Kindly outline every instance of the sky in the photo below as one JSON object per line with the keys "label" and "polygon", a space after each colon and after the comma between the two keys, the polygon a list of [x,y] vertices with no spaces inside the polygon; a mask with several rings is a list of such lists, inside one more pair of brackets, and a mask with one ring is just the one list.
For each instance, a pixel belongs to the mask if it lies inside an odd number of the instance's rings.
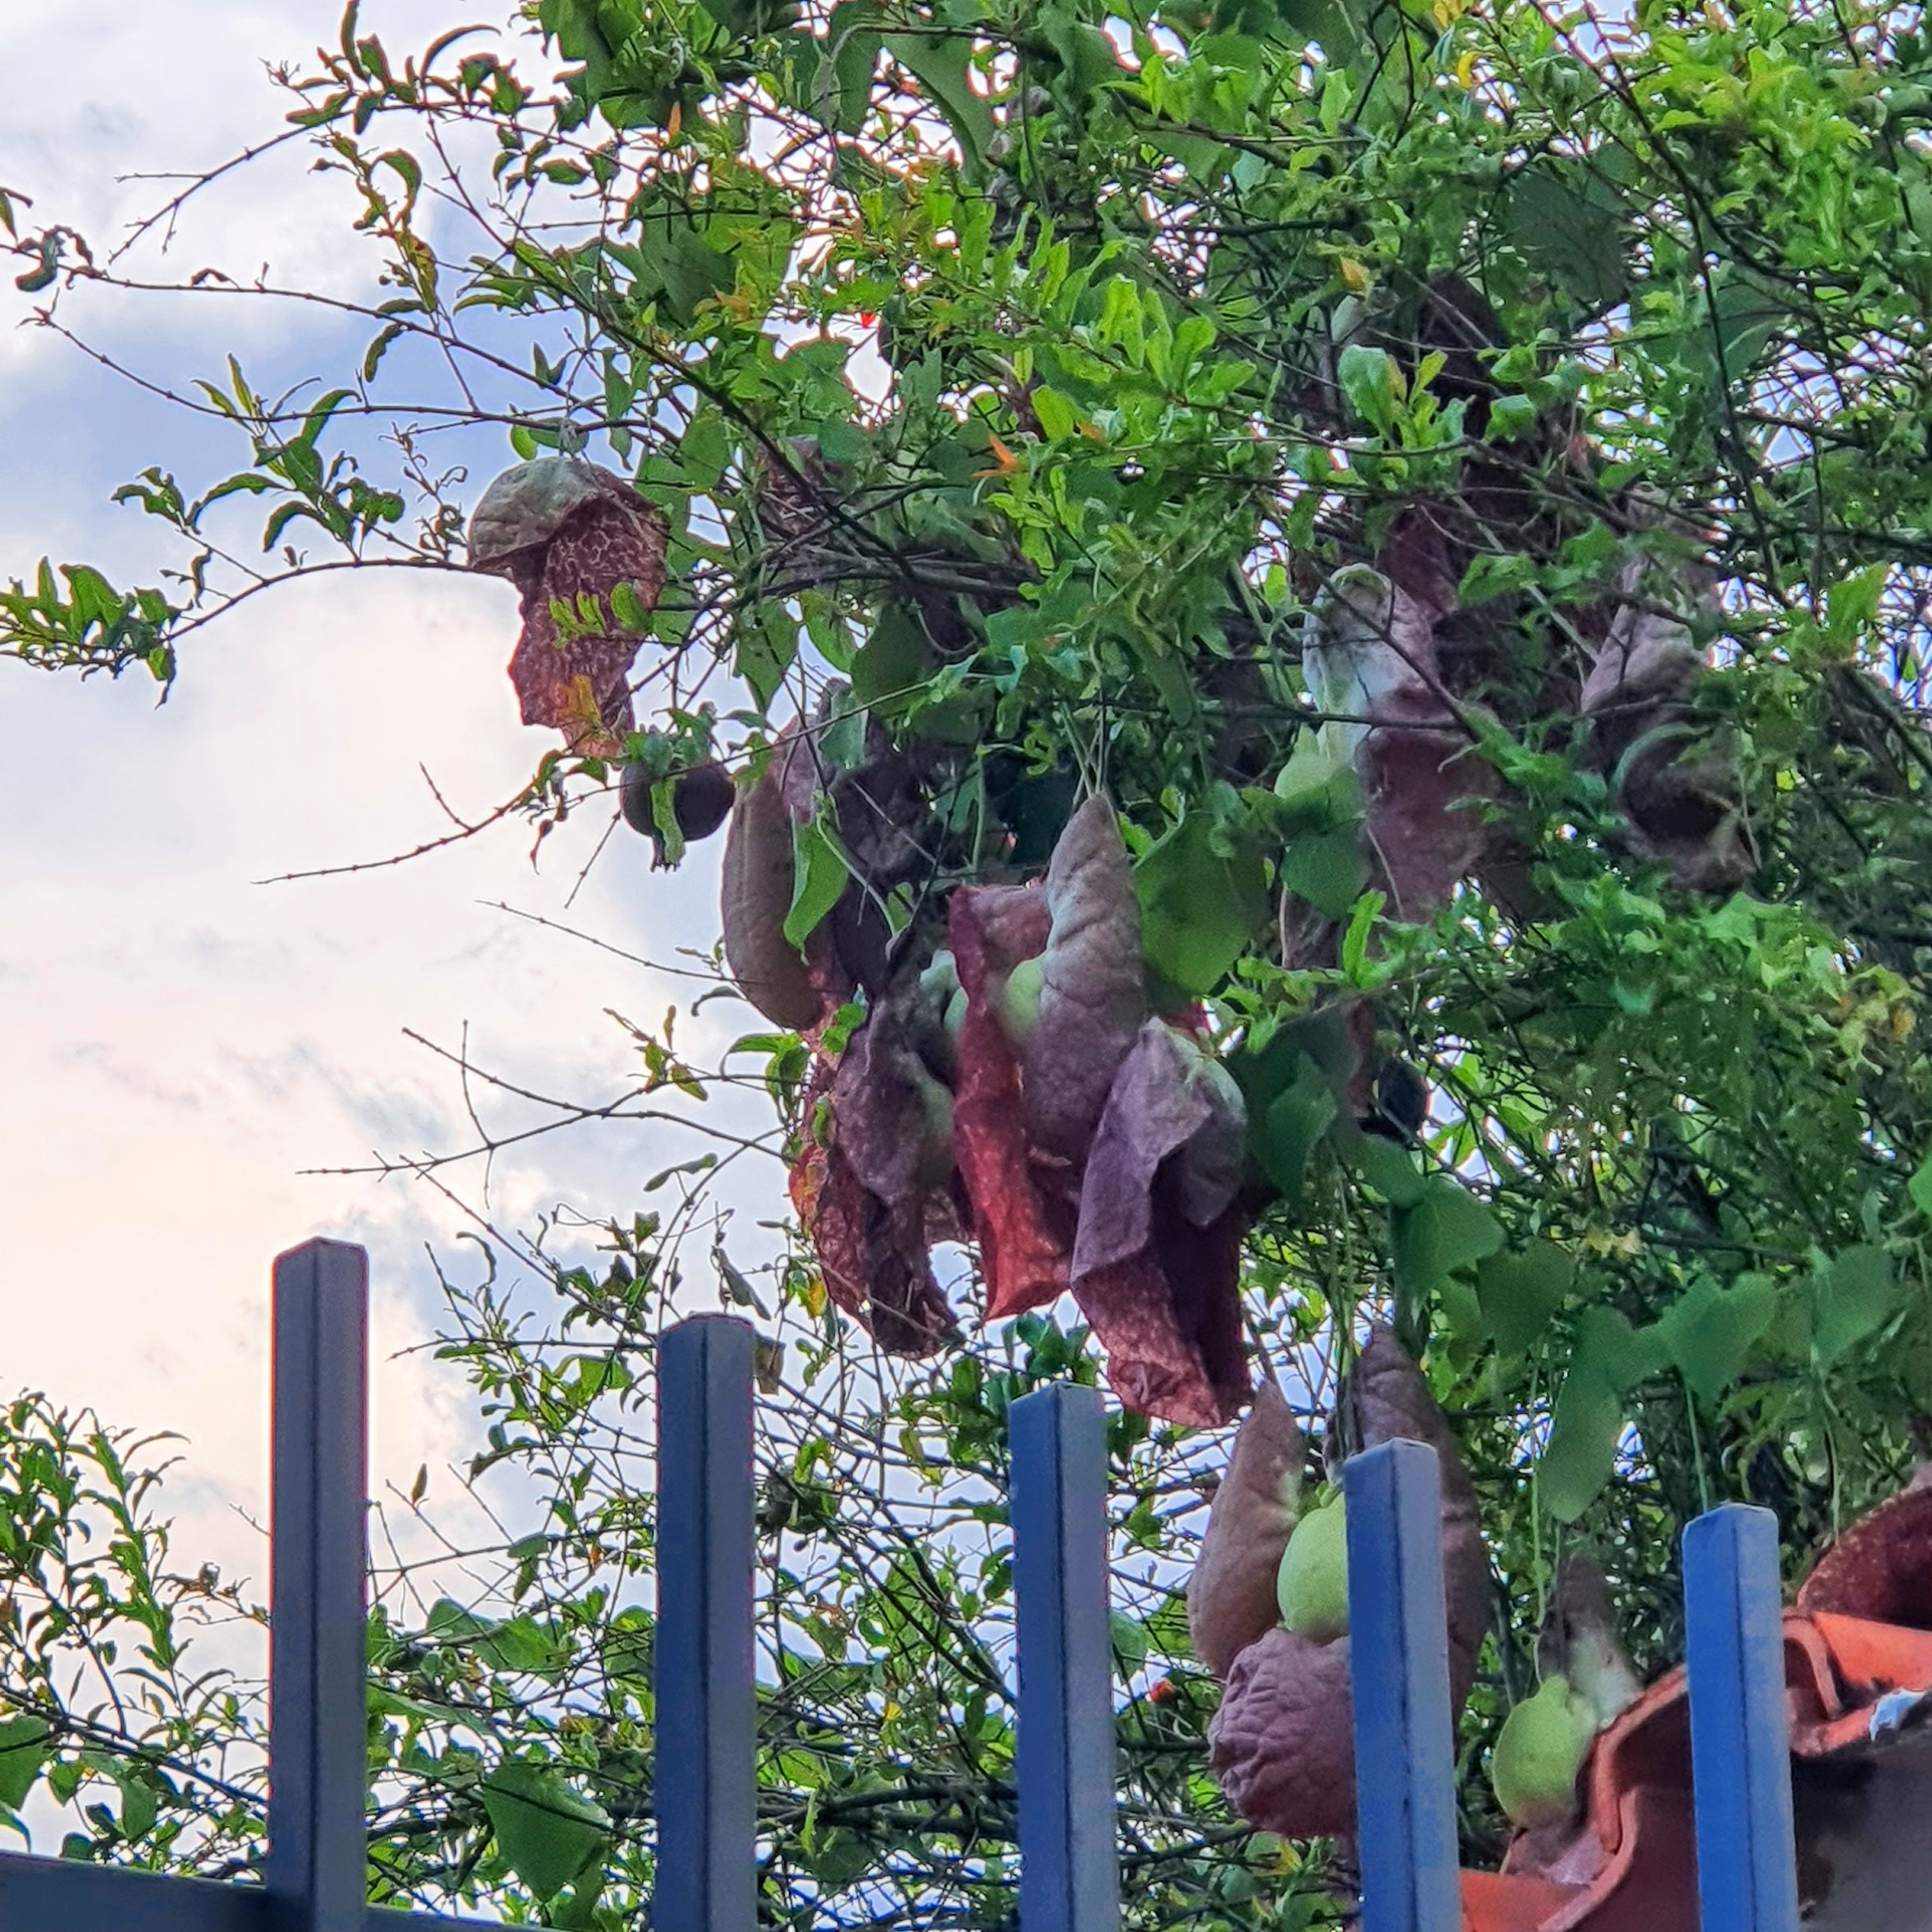
{"label": "sky", "polygon": [[[118,1426],[186,1435],[168,1491],[183,1568],[212,1560],[266,1591],[269,1266],[277,1252],[316,1234],[363,1243],[373,1267],[372,1487],[403,1486],[427,1463],[433,1504],[479,1437],[460,1378],[422,1351],[442,1318],[432,1256],[465,1279],[478,1271],[462,1209],[421,1182],[307,1173],[464,1144],[463,1099],[448,1064],[405,1036],[413,1030],[543,1092],[610,1100],[634,1059],[609,1009],[655,1023],[687,986],[496,908],[500,901],[659,961],[716,934],[718,840],[674,876],[650,872],[647,845],[620,827],[568,904],[610,814],[592,809],[547,841],[536,868],[522,821],[412,864],[292,884],[259,881],[401,852],[448,829],[419,764],[458,811],[478,814],[514,794],[554,737],[521,726],[504,668],[517,637],[514,592],[494,580],[377,572],[272,592],[193,638],[166,704],[144,673],[84,682],[0,664],[0,1392],[32,1388]],[[170,191],[151,176],[203,167],[280,128],[284,107],[264,68],[335,38],[333,0],[116,0],[86,10],[56,0],[7,0],[0,22],[10,108],[0,127],[0,184],[34,196],[32,220],[68,222],[99,244]],[[206,478],[242,455],[26,319],[10,271],[0,279],[0,579],[26,576],[44,555],[152,583],[161,550],[112,489],[152,464]],[[171,262],[345,292],[368,287],[371,256],[349,233],[345,190],[297,155],[232,178],[191,204],[170,246]],[[321,373],[341,346],[311,315],[242,302],[74,303],[70,312],[118,360],[179,388],[237,351],[265,387]],[[489,1177],[489,1210],[513,1227],[558,1207],[628,1216],[651,1172],[698,1150],[689,1137],[655,1127],[599,1126],[538,1139],[497,1160]],[[421,45],[451,18],[442,0],[372,0],[362,17],[396,48]],[[717,1004],[680,1022],[679,1044],[703,1060],[755,1019]],[[476,1167],[450,1178],[473,1204],[484,1178]],[[748,1179],[738,1197],[748,1220],[762,1196]]]}

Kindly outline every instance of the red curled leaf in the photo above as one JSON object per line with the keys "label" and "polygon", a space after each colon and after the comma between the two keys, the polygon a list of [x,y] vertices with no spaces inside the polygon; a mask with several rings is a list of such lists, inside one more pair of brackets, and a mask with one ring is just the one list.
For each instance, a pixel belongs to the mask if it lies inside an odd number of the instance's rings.
{"label": "red curled leaf", "polygon": [[1244,1223],[1232,1205],[1244,1159],[1245,1112],[1239,1090],[1218,1062],[1182,1033],[1156,1019],[1144,1023],[1114,1078],[1087,1160],[1070,1285],[1096,1336],[1108,1350],[1109,1381],[1128,1406],[1166,1420],[1207,1427],[1231,1419],[1250,1390],[1239,1318],[1239,1250]]}
{"label": "red curled leaf", "polygon": [[995,993],[1018,962],[1038,956],[1046,946],[1050,920],[1043,893],[1031,888],[983,887],[957,890],[950,907],[950,942],[967,1005],[958,1048],[953,1114],[956,1154],[973,1214],[987,1291],[986,1320],[1000,1320],[1051,1301],[1066,1288],[1075,1216],[1066,1209],[1065,1178],[1036,1172],[1029,1144],[1018,1060],[995,1013]]}
{"label": "red curled leaf", "polygon": [[1034,1142],[1042,1150],[1076,1162],[1085,1156],[1114,1078],[1148,1012],[1141,918],[1130,862],[1112,804],[1096,794],[1076,811],[1056,842],[1043,891],[1052,928],[1044,950],[1038,1023],[1027,1042],[1023,1056],[1027,1114]]}
{"label": "red curled leaf", "polygon": [[[930,1355],[958,1334],[951,1311],[932,1274],[927,1231],[928,1197],[944,1190],[952,1168],[942,1089],[923,1067],[913,1050],[902,1006],[887,1002],[866,1022],[832,1072],[820,1064],[807,1092],[807,1142],[792,1178],[793,1201],[814,1242],[828,1292],[838,1305],[860,1319],[887,1353],[913,1356]],[[826,1147],[814,1128],[818,1100],[830,1084],[832,1141]]]}
{"label": "red curled leaf", "polygon": [[1208,1228],[1196,1228],[1178,1209],[1167,1176],[1156,1180],[1152,1239],[1146,1248],[1115,1264],[1096,1269],[1074,1283],[1075,1295],[1094,1333],[1107,1351],[1109,1384],[1126,1407],[1186,1427],[1216,1427],[1236,1414],[1250,1393],[1239,1304],[1239,1261],[1246,1217],[1233,1208]]}
{"label": "red curled leaf", "polygon": [[[524,628],[508,669],[524,723],[561,730],[574,753],[614,756],[632,723],[628,676],[641,638],[617,609],[619,586],[625,586],[624,609],[632,615],[653,609],[663,587],[668,529],[662,514],[620,476],[577,457],[543,457],[499,476],[486,491],[471,520],[470,545],[472,567],[509,577],[519,589]],[[575,614],[584,633],[560,632],[551,606],[560,602]]]}
{"label": "red curled leaf", "polygon": [[1216,1492],[1186,1595],[1190,1635],[1196,1653],[1213,1674],[1225,1681],[1237,1656],[1278,1623],[1276,1571],[1296,1520],[1304,1454],[1303,1438],[1284,1397],[1272,1381],[1264,1380],[1238,1434],[1225,1476]]}

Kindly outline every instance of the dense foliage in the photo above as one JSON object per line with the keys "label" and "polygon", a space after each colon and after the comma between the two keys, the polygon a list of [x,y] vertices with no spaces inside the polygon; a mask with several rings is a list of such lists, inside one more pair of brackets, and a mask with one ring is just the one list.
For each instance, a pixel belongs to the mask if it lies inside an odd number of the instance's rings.
{"label": "dense foliage", "polygon": [[[1036,874],[1083,790],[1104,789],[1124,815],[1155,998],[1193,1020],[1240,1084],[1248,1118],[1244,1312],[1254,1349],[1318,1413],[1361,1318],[1385,1310],[1454,1417],[1483,1508],[1498,1584],[1494,1641],[1466,1726],[1472,1858],[1494,1855],[1497,1824],[1477,1772],[1530,1648],[1560,1547],[1593,1550],[1611,1576],[1627,1640],[1647,1666],[1678,1642],[1674,1540],[1704,1504],[1748,1496],[1778,1511],[1792,1568],[1908,1468],[1932,1411],[1930,1083],[1916,1050],[1932,914],[1918,717],[1931,535],[1932,52],[1911,9],[1640,5],[1628,22],[1514,1],[1221,0],[1144,16],[1080,0],[542,0],[502,40],[464,32],[406,60],[346,16],[338,44],[284,78],[292,125],[356,203],[382,281],[344,370],[278,399],[231,362],[195,404],[232,424],[242,467],[184,483],[157,468],[121,494],[179,535],[179,572],[124,591],[83,566],[0,593],[0,650],[52,669],[194,675],[194,634],[274,583],[308,572],[462,567],[476,454],[584,453],[632,478],[662,520],[650,595],[526,600],[560,646],[638,640],[635,730],[583,681],[566,748],[506,808],[541,825],[643,775],[668,863],[682,778],[710,761],[758,773],[783,726],[805,718],[826,784],[890,758],[916,863],[866,877],[849,822],[813,804],[794,829],[788,941],[869,904],[887,936],[812,1046],[782,1028],[742,1040],[796,1154],[823,1089],[808,1084],[886,987],[940,944],[947,894]],[[1000,1475],[1003,1407],[1016,1389],[1096,1365],[1084,1333],[1033,1316],[932,1359],[890,1360],[867,1346],[802,1234],[776,1259],[708,1260],[703,1162],[676,1178],[682,1204],[634,1220],[627,1204],[596,1268],[512,1232],[496,1244],[550,1282],[541,1312],[491,1286],[452,1290],[450,1346],[494,1410],[481,1468],[521,1470],[548,1513],[490,1606],[392,1594],[374,1634],[372,1872],[385,1895],[496,1895],[527,1918],[626,1923],[649,1882],[648,1484],[640,1480],[653,1336],[684,1281],[716,1276],[788,1350],[764,1407],[765,1910],[775,1920],[993,1924],[1010,1911],[1010,1719]],[[256,1842],[246,1704],[220,1706],[176,1674],[168,1588],[133,1598],[148,1624],[142,1701],[50,1676],[40,1660],[91,1640],[87,1573],[66,1567],[74,1485],[122,1508],[108,1444],[30,1406],[14,1412],[0,1796],[118,1781],[121,1806],[93,1814],[98,1853],[205,1868]],[[1204,1775],[1210,1687],[1172,1594],[1197,1528],[1211,1442],[1123,1414],[1114,1422],[1131,1916],[1145,1924],[1298,1925],[1316,1909],[1294,1856],[1232,1824]],[[150,298],[136,244],[112,256],[0,202],[48,326],[86,292]],[[640,1092],[703,1091],[721,1072],[642,1040]]]}

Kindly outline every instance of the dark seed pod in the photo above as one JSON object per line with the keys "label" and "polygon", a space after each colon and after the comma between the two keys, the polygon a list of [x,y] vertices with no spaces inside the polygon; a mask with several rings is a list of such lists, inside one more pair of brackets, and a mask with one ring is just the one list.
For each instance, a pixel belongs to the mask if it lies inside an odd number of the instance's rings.
{"label": "dark seed pod", "polygon": [[706,760],[686,771],[678,778],[674,795],[674,814],[680,830],[687,839],[695,842],[707,838],[718,830],[731,813],[737,790],[729,771],[716,760]]}
{"label": "dark seed pod", "polygon": [[[706,760],[680,773],[674,783],[673,814],[679,830],[687,841],[706,839],[718,830],[730,814],[737,792],[726,768],[715,760]],[[646,765],[633,763],[625,766],[620,782],[620,807],[626,824],[640,834],[655,838],[660,836],[653,809],[652,793],[658,779]]]}

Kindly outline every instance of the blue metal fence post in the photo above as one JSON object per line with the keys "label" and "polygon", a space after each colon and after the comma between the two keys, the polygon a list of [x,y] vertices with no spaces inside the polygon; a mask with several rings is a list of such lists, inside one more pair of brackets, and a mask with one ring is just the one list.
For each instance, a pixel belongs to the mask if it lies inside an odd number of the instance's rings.
{"label": "blue metal fence post", "polygon": [[1777,1520],[1768,1509],[1730,1504],[1706,1513],[1687,1526],[1683,1540],[1689,1690],[1700,1916],[1702,1932],[1797,1932],[1798,1916]]}
{"label": "blue metal fence post", "polygon": [[366,1464],[368,1262],[362,1248],[317,1239],[279,1256],[274,1268],[270,1666],[270,1783],[266,1879],[278,1932],[362,1932],[366,1905]]}
{"label": "blue metal fence post", "polygon": [[655,1658],[656,1742],[653,1779],[658,1867],[651,1917],[655,1932],[751,1932],[756,1922],[755,1694],[754,1688],[752,1401],[754,1336],[750,1325],[735,1318],[711,1314],[691,1318],[662,1334],[658,1354],[658,1608]]}
{"label": "blue metal fence post", "polygon": [[1019,1910],[1023,1932],[1113,1932],[1118,1922],[1118,1879],[1108,1566],[1105,1414],[1097,1390],[1062,1384],[1022,1397],[1008,1412],[1012,1471],[1010,1500],[1019,1684],[1016,1768],[1021,1873]]}
{"label": "blue metal fence post", "polygon": [[1350,1646],[1364,1932],[1461,1932],[1462,1916],[1438,1462],[1435,1450],[1424,1443],[1396,1439],[1354,1456],[1345,1464]]}

